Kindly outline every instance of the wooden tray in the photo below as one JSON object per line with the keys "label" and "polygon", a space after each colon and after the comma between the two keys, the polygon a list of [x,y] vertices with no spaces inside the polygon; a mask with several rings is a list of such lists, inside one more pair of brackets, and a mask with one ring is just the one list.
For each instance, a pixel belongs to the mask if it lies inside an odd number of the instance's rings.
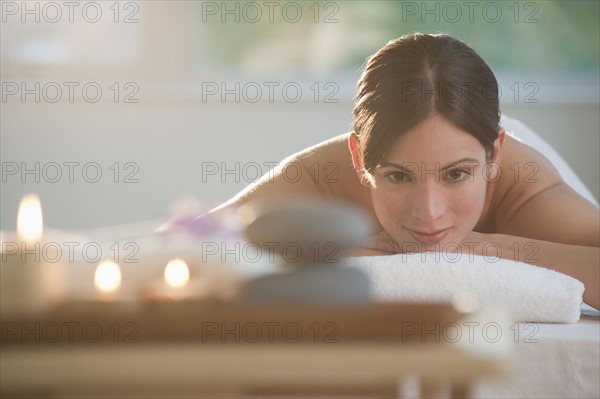
{"label": "wooden tray", "polygon": [[2,319],[1,345],[20,345],[112,343],[198,342],[215,344],[298,343],[316,343],[320,344],[365,341],[390,341],[412,343],[430,343],[439,341],[442,329],[451,323],[458,323],[464,315],[458,312],[449,304],[419,303],[373,303],[362,306],[298,306],[256,305],[199,300],[172,302],[138,302],[134,303],[118,302],[75,302],[63,305],[36,317]]}

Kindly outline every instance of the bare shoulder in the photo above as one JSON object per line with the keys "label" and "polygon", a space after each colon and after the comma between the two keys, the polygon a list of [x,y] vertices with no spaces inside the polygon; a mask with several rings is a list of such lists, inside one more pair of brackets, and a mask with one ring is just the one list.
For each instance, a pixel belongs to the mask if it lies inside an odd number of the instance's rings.
{"label": "bare shoulder", "polygon": [[229,207],[236,207],[254,200],[268,200],[289,197],[317,197],[356,202],[363,201],[364,194],[357,176],[354,171],[348,146],[348,133],[331,138],[287,157],[273,170],[263,176],[256,182],[250,185],[229,201],[218,208]]}
{"label": "bare shoulder", "polygon": [[348,146],[347,142],[349,133],[345,133],[326,140],[289,156],[282,161],[282,166],[288,164],[297,163],[308,166],[313,162],[319,162],[338,161],[345,158],[349,159]]}
{"label": "bare shoulder", "polygon": [[562,182],[562,179],[558,171],[546,157],[536,150],[511,136],[507,135],[505,144],[500,164],[501,175],[499,188],[510,196],[511,201],[510,205],[514,206],[518,206],[532,196],[538,193]]}
{"label": "bare shoulder", "polygon": [[500,166],[502,173],[494,195],[496,212],[494,216],[495,232],[530,238],[576,245],[599,245],[599,217],[598,208],[583,198],[565,183],[557,170],[545,156],[531,147],[507,135],[507,137]]}

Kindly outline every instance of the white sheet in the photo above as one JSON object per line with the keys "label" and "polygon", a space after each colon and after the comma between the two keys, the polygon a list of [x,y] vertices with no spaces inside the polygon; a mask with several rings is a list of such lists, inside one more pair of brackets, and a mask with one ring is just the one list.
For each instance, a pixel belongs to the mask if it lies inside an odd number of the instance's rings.
{"label": "white sheet", "polygon": [[515,349],[515,373],[505,380],[483,381],[476,384],[473,391],[473,397],[480,398],[600,398],[600,319],[583,316],[579,322],[571,324],[520,323],[513,332],[517,343]]}

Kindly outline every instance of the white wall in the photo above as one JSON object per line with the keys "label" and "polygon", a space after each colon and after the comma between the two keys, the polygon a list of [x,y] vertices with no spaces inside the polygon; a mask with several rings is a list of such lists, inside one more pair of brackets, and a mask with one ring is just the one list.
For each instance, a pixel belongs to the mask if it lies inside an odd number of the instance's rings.
{"label": "white wall", "polygon": [[[14,226],[19,198],[29,191],[38,192],[42,198],[46,222],[51,226],[66,228],[89,228],[165,216],[172,200],[185,195],[193,195],[212,205],[226,200],[247,184],[254,176],[257,163],[263,172],[267,172],[269,164],[305,147],[347,131],[351,121],[352,101],[347,99],[336,104],[315,103],[311,101],[243,104],[171,99],[167,101],[148,100],[135,104],[19,104],[3,105],[0,125],[2,133],[2,162],[26,163],[29,169],[40,162],[40,184],[35,182],[35,175],[5,175],[6,183],[2,183],[2,229]],[[520,119],[538,132],[559,151],[598,198],[599,164],[598,104],[503,104],[503,113]],[[82,176],[82,166],[92,161],[100,165],[103,175],[98,183],[88,183]],[[68,169],[63,162],[80,162],[81,166],[75,167],[74,182],[69,182]],[[55,171],[52,161],[62,166],[63,177],[56,183],[50,183]],[[128,172],[140,182],[127,184],[123,182]],[[119,163],[121,173],[116,184],[113,165]],[[217,175],[206,174],[215,164],[219,167]],[[229,171],[239,165],[238,172],[224,173],[222,162]],[[95,168],[90,168],[86,177],[94,180]],[[140,168],[136,171],[132,166],[125,169],[126,162],[133,162]]]}

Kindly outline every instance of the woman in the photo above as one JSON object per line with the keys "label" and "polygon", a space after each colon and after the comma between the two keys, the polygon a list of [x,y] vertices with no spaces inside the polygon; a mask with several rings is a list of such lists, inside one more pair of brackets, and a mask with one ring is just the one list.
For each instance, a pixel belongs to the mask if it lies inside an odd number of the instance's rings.
{"label": "woman", "polygon": [[370,58],[359,81],[354,112],[353,132],[336,137],[287,158],[278,169],[215,210],[217,212],[259,199],[271,199],[285,195],[325,197],[358,205],[372,215],[379,232],[361,251],[360,255],[384,255],[397,253],[448,249],[450,243],[460,243],[460,250],[471,253],[493,255],[548,267],[581,280],[585,285],[584,302],[600,308],[600,224],[598,208],[581,197],[565,183],[551,163],[540,153],[507,135],[499,125],[500,117],[497,81],[488,65],[467,45],[447,35],[409,34],[390,42]]}

